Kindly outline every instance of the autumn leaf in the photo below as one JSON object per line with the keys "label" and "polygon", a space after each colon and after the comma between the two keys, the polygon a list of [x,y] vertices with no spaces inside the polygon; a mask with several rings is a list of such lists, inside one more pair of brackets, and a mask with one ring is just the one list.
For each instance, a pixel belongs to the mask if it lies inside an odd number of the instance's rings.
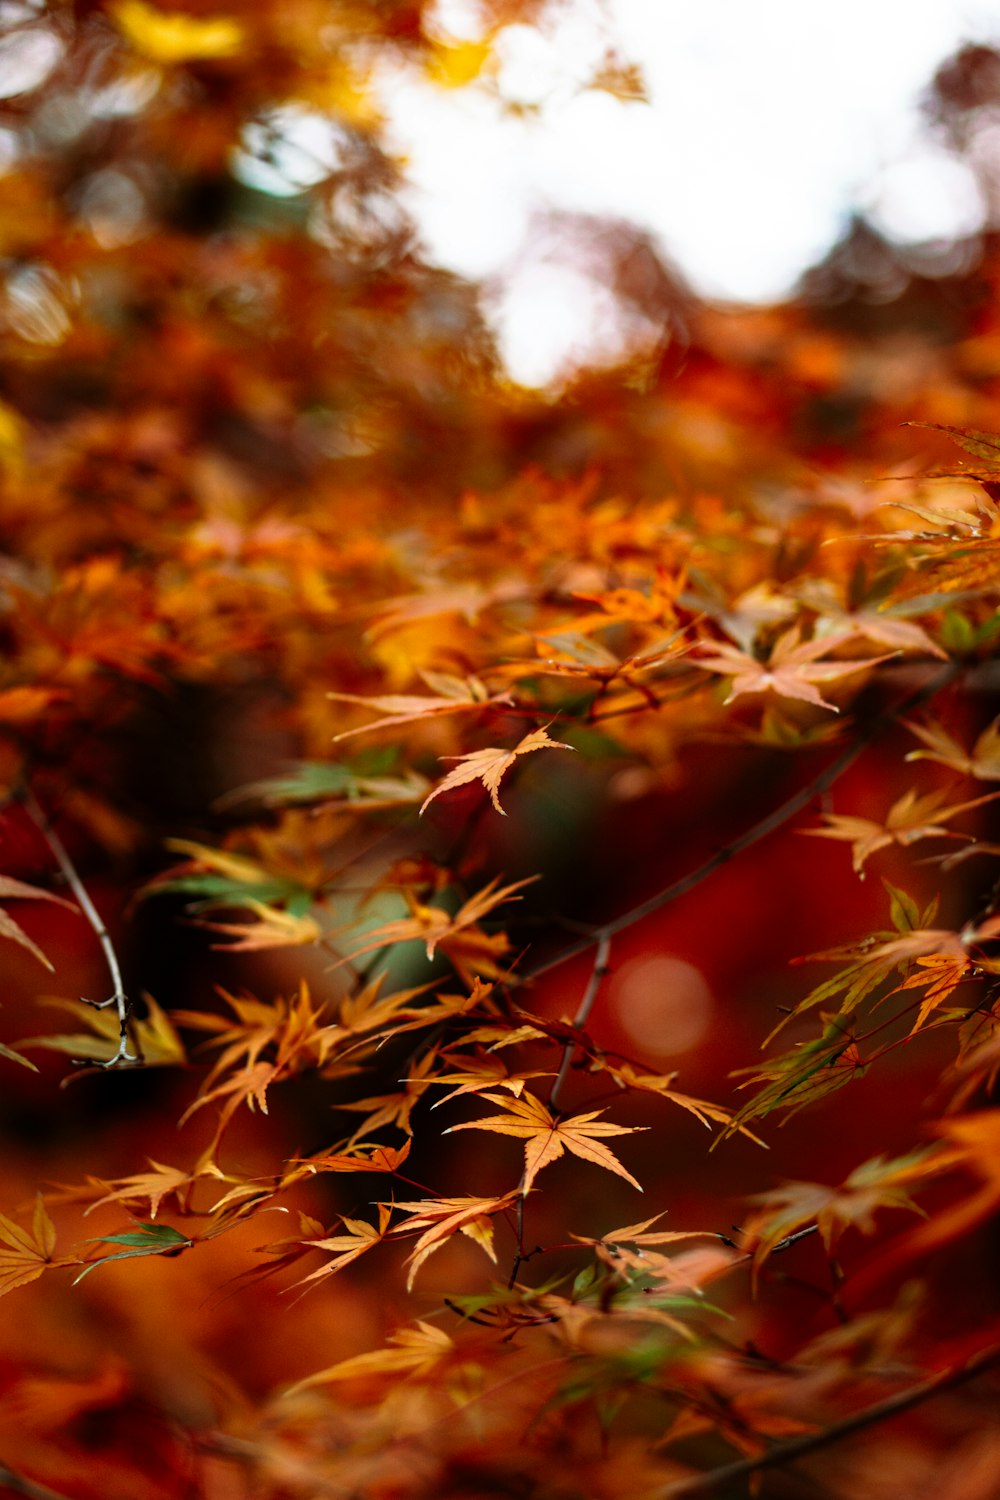
{"label": "autumn leaf", "polygon": [[886,1209],[901,1209],[916,1213],[923,1212],[912,1200],[911,1191],[944,1169],[946,1161],[937,1147],[926,1147],[894,1160],[878,1157],[853,1170],[838,1188],[804,1182],[792,1182],[756,1196],[750,1201],[761,1206],[742,1226],[743,1237],[752,1246],[755,1265],[757,1269],[782,1241],[804,1226],[815,1223],[828,1253],[834,1253],[843,1232],[851,1226],[867,1236],[874,1232],[876,1212]]}
{"label": "autumn leaf", "polygon": [[[30,1036],[18,1044],[61,1053],[82,1061],[103,1061],[118,1044],[120,1025],[116,1010],[89,1007],[81,1012],[79,1004],[61,997],[46,997],[45,1004],[68,1013],[88,1028],[87,1031]],[[130,1022],[131,1035],[145,1066],[175,1066],[186,1062],[185,1049],[171,1017],[147,994],[142,997],[146,1012],[145,1018],[134,1014]]]}
{"label": "autumn leaf", "polygon": [[56,1238],[55,1228],[47,1212],[41,1194],[37,1196],[30,1231],[23,1229],[6,1216],[0,1214],[0,1296],[36,1280],[53,1261]]}
{"label": "autumn leaf", "polygon": [[905,847],[925,839],[937,837],[972,837],[951,832],[940,826],[962,813],[992,800],[1000,794],[996,793],[949,806],[941,806],[949,794],[947,789],[934,791],[921,796],[911,788],[892,804],[882,824],[861,817],[828,813],[824,815],[827,827],[802,830],[807,835],[847,841],[852,844],[853,869],[863,877],[865,863],[874,853],[893,844]]}
{"label": "autumn leaf", "polygon": [[439,688],[448,688],[434,696],[395,694],[368,697],[339,691],[326,694],[332,701],[354,703],[378,712],[383,716],[370,724],[343,731],[333,737],[336,743],[366,732],[461,712],[480,711],[492,705],[507,705],[511,701],[507,694],[491,695],[478,679],[459,680],[446,678],[443,674],[426,674]]}
{"label": "autumn leaf", "polygon": [[708,671],[730,676],[732,683],[726,705],[742,695],[771,691],[781,696],[801,700],[838,713],[837,707],[823,699],[815,685],[819,682],[832,682],[858,671],[866,670],[887,659],[885,655],[873,658],[831,661],[818,659],[845,640],[845,635],[802,641],[799,629],[794,627],[781,635],[775,643],[767,660],[763,661],[727,642],[705,642],[704,653],[696,658],[697,664]]}
{"label": "autumn leaf", "polygon": [[[52,893],[8,876],[0,876],[0,900],[17,898],[21,899],[42,900],[59,905],[71,911],[79,910],[74,904]],[[53,971],[53,966],[43,951],[23,930],[10,914],[0,907],[0,936],[15,942],[33,954],[49,971]]]}
{"label": "autumn leaf", "polygon": [[906,721],[906,727],[928,748],[909,752],[904,759],[908,761],[927,759],[943,764],[963,775],[982,780],[1000,780],[1000,718],[993,720],[978,736],[970,754],[941,724],[934,722],[917,723]]}
{"label": "autumn leaf", "polygon": [[241,903],[257,920],[239,923],[227,923],[201,918],[196,918],[193,924],[205,930],[225,935],[231,942],[213,944],[213,947],[229,952],[253,952],[318,943],[323,937],[323,929],[317,920],[309,914],[299,915],[245,896]]}
{"label": "autumn leaf", "polygon": [[196,1183],[207,1178],[225,1182],[226,1177],[212,1159],[209,1153],[205,1154],[191,1171],[178,1168],[149,1159],[148,1170],[108,1182],[94,1181],[94,1193],[99,1194],[86,1210],[87,1214],[117,1201],[127,1207],[142,1201],[148,1202],[150,1220],[155,1220],[165,1199],[174,1198],[179,1212],[188,1212],[191,1191]]}
{"label": "autumn leaf", "polygon": [[333,1253],[333,1259],[301,1280],[297,1285],[307,1285],[326,1278],[352,1263],[384,1240],[388,1231],[392,1212],[392,1206],[380,1203],[378,1207],[378,1223],[376,1227],[365,1220],[342,1216],[341,1223],[346,1233],[301,1241],[307,1249],[316,1249]]}
{"label": "autumn leaf", "polygon": [[406,1262],[409,1267],[407,1289],[411,1290],[417,1273],[426,1260],[456,1233],[461,1232],[480,1246],[495,1264],[496,1258],[493,1243],[493,1218],[516,1204],[521,1195],[515,1190],[497,1198],[458,1197],[415,1202],[397,1201],[393,1207],[409,1216],[393,1227],[391,1234],[400,1235],[423,1231]]}
{"label": "autumn leaf", "polygon": [[947,434],[960,446],[977,458],[984,459],[991,469],[996,469],[1000,479],[1000,434],[928,421],[910,421],[902,425],[922,428]]}
{"label": "autumn leaf", "polygon": [[911,1034],[921,1029],[932,1012],[940,1007],[953,993],[960,984],[976,973],[977,966],[967,953],[945,953],[916,957],[916,968],[893,993],[900,993],[914,989],[924,989],[924,997],[911,1028]]}
{"label": "autumn leaf", "polygon": [[[649,1073],[626,1062],[615,1062],[602,1055],[597,1055],[591,1065],[592,1071],[605,1071],[625,1090],[635,1089],[654,1094],[690,1113],[709,1130],[713,1124],[729,1127],[733,1120],[732,1111],[722,1106],[680,1093],[672,1087],[677,1074],[662,1075]],[[764,1144],[744,1126],[738,1126],[739,1131],[758,1144]]]}
{"label": "autumn leaf", "polygon": [[421,815],[434,799],[446,792],[480,779],[489,794],[494,808],[504,815],[498,794],[500,781],[518,757],[545,748],[573,749],[571,745],[550,739],[545,729],[539,729],[527,734],[511,751],[491,747],[454,758],[460,762],[431,793],[424,801],[420,809]]}
{"label": "autumn leaf", "polygon": [[418,1321],[414,1328],[401,1330],[389,1336],[387,1347],[346,1359],[301,1381],[285,1394],[292,1395],[319,1384],[387,1374],[393,1378],[430,1375],[457,1352],[454,1342],[445,1332],[424,1321]]}
{"label": "autumn leaf", "polygon": [[292,1158],[289,1164],[293,1169],[302,1168],[309,1175],[323,1172],[346,1173],[369,1172],[395,1174],[408,1158],[412,1142],[407,1138],[399,1148],[370,1142],[360,1141],[351,1145],[341,1152],[322,1152],[307,1158]]}
{"label": "autumn leaf", "polygon": [[470,987],[470,1003],[478,1003],[482,992],[477,983],[481,977],[498,978],[503,974],[496,961],[509,950],[509,941],[504,933],[487,934],[479,923],[499,906],[516,897],[515,893],[537,877],[529,877],[503,887],[496,877],[462,904],[457,913],[451,914],[442,908],[418,901],[410,892],[405,893],[411,916],[390,921],[368,931],[365,943],[353,949],[341,962],[354,963],[367,953],[380,951],[399,943],[419,940],[424,946],[427,959],[432,962],[439,948]]}
{"label": "autumn leaf", "polygon": [[487,1092],[479,1096],[505,1109],[508,1113],[452,1126],[445,1134],[467,1129],[478,1129],[521,1138],[525,1140],[525,1166],[521,1193],[528,1194],[538,1172],[562,1156],[565,1151],[624,1178],[641,1192],[641,1185],[597,1138],[628,1134],[647,1127],[625,1127],[613,1125],[598,1118],[603,1111],[591,1111],[566,1119],[558,1119],[536,1096],[526,1093],[517,1098]]}

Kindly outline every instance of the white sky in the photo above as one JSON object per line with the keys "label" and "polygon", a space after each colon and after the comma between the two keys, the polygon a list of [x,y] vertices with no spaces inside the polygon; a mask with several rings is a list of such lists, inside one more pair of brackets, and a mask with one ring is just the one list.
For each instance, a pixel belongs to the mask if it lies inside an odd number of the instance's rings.
{"label": "white sky", "polygon": [[[603,309],[601,290],[567,267],[535,261],[524,253],[532,214],[545,206],[622,216],[650,230],[696,291],[721,300],[764,301],[787,295],[799,274],[831,247],[852,209],[862,208],[885,233],[912,242],[971,232],[981,223],[982,207],[972,174],[926,133],[917,106],[936,68],[962,41],[1000,39],[999,0],[683,0],[607,0],[601,12],[598,0],[571,0],[547,34],[510,26],[494,42],[501,66],[467,87],[442,90],[414,76],[392,74],[382,95],[391,117],[391,145],[408,159],[406,200],[432,259],[467,276],[503,279],[489,306],[509,370],[525,384],[545,384],[569,360],[594,352]],[[579,91],[611,41],[642,69],[651,103],[623,102],[603,92]],[[443,38],[476,37],[475,0],[439,0]],[[537,106],[531,115],[511,114],[510,103]]]}

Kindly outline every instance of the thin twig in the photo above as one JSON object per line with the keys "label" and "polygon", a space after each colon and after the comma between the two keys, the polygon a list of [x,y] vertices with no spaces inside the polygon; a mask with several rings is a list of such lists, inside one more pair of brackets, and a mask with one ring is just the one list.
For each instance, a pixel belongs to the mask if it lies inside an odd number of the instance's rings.
{"label": "thin twig", "polygon": [[765,1469],[779,1467],[811,1453],[819,1451],[849,1436],[915,1407],[943,1392],[960,1386],[991,1366],[1000,1363],[1000,1346],[992,1346],[972,1357],[959,1367],[947,1370],[829,1426],[776,1445],[764,1454],[736,1461],[713,1470],[671,1483],[658,1492],[657,1500],[690,1500],[694,1497],[713,1495]]}
{"label": "thin twig", "polygon": [[[105,1068],[141,1063],[143,1059],[139,1050],[129,1051],[131,1006],[126,995],[119,962],[110,936],[66,849],[29,785],[26,781],[18,792],[26,811],[45,841],[101,947],[111,978],[113,992],[106,1000],[96,1001],[80,996],[80,1002],[98,1010],[116,1006],[119,1023],[119,1046],[114,1056],[95,1065]],[[94,1065],[91,1060],[81,1060],[80,1066]]]}
{"label": "thin twig", "polygon": [[[601,934],[596,943],[594,961],[590,975],[572,1024],[578,1031],[585,1026],[595,1003],[603,980],[608,973],[611,945],[611,935]],[[570,1040],[564,1046],[561,1062],[549,1096],[550,1109],[557,1109],[559,1096],[568,1074],[573,1056],[577,1049],[577,1042]]]}
{"label": "thin twig", "polygon": [[528,970],[521,978],[522,984],[536,979],[589,950],[596,944],[613,937],[696,887],[725,864],[783,826],[838,780],[873,741],[901,717],[935,696],[962,670],[962,662],[951,663],[922,687],[874,718],[834,760],[805,786],[694,870],[679,878],[611,921],[592,927],[586,935],[559,953]]}

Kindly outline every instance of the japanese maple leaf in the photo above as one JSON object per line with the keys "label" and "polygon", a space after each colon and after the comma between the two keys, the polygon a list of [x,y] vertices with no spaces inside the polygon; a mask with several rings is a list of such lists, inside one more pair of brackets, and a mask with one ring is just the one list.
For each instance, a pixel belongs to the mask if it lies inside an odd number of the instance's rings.
{"label": "japanese maple leaf", "polygon": [[411,1141],[407,1138],[399,1148],[361,1140],[341,1152],[322,1152],[310,1158],[292,1158],[289,1163],[295,1177],[323,1172],[349,1173],[358,1172],[367,1172],[395,1174],[410,1154]]}
{"label": "japanese maple leaf", "polygon": [[977,738],[970,753],[937,722],[921,724],[905,721],[907,727],[928,748],[909,752],[904,759],[908,761],[927,759],[943,764],[963,775],[986,781],[1000,780],[1000,718],[993,720]]}
{"label": "japanese maple leaf", "polygon": [[375,711],[383,716],[368,724],[343,731],[333,737],[336,743],[369,731],[463,711],[480,710],[492,704],[508,704],[512,701],[507,694],[491,695],[478,678],[461,679],[451,678],[444,674],[432,674],[432,683],[441,690],[436,695],[400,694],[365,696],[336,691],[326,694],[332,700],[357,704]]}
{"label": "japanese maple leaf", "polygon": [[490,747],[455,758],[459,763],[429,795],[420,807],[421,815],[434,799],[443,793],[480,779],[489,794],[494,807],[500,814],[505,815],[499,800],[498,791],[500,781],[518,757],[545,748],[574,749],[570,745],[550,739],[545,728],[528,733],[512,750]]}
{"label": "japanese maple leaf", "polygon": [[443,1361],[456,1354],[456,1345],[446,1332],[426,1322],[418,1321],[414,1328],[400,1330],[388,1336],[386,1347],[345,1359],[297,1384],[286,1394],[291,1395],[315,1385],[338,1380],[362,1378],[378,1375],[390,1375],[395,1379],[401,1376],[426,1376],[436,1369]]}
{"label": "japanese maple leaf", "polygon": [[874,1233],[874,1215],[879,1209],[892,1208],[921,1212],[910,1196],[911,1190],[945,1168],[945,1156],[940,1150],[932,1146],[889,1161],[882,1157],[867,1161],[850,1173],[842,1184],[835,1187],[809,1182],[790,1182],[753,1198],[761,1206],[743,1227],[744,1236],[753,1244],[754,1262],[758,1267],[780,1242],[804,1226],[815,1222],[828,1252],[833,1252],[844,1230],[852,1226],[865,1235]]}
{"label": "japanese maple leaf", "polygon": [[361,1219],[341,1217],[341,1223],[346,1233],[302,1241],[307,1248],[333,1252],[333,1259],[295,1285],[305,1285],[333,1274],[350,1264],[382,1241],[387,1233],[392,1210],[390,1205],[379,1203],[379,1221],[377,1226]]}
{"label": "japanese maple leaf", "polygon": [[[8,876],[0,876],[0,899],[16,898],[47,901],[64,907],[72,911],[78,910],[74,904],[47,891]],[[4,909],[0,906],[0,937],[8,938],[26,949],[51,972],[53,965],[42,950]],[[5,1049],[4,1054],[26,1065],[26,1060]]]}
{"label": "japanese maple leaf", "polygon": [[501,887],[495,878],[468,899],[454,916],[440,907],[423,904],[407,891],[406,896],[411,913],[409,917],[392,920],[366,933],[367,942],[352,951],[340,962],[354,962],[363,955],[403,942],[418,940],[424,943],[428,960],[433,960],[439,947],[472,989],[470,1002],[477,1001],[482,991],[476,989],[476,976],[502,977],[495,960],[509,949],[509,941],[503,932],[488,934],[479,927],[480,921],[498,906],[515,897],[514,893],[538,877],[530,877]]}
{"label": "japanese maple leaf", "polygon": [[460,1197],[410,1202],[400,1201],[394,1205],[396,1209],[409,1213],[409,1218],[393,1227],[392,1234],[408,1234],[419,1230],[423,1231],[407,1261],[409,1268],[407,1290],[411,1289],[420,1266],[455,1233],[461,1232],[478,1244],[495,1264],[492,1217],[514,1205],[521,1194],[515,1191],[496,1198]]}
{"label": "japanese maple leaf", "polygon": [[641,1185],[597,1138],[627,1134],[647,1127],[622,1127],[597,1119],[603,1111],[592,1111],[560,1121],[536,1096],[526,1093],[519,1098],[509,1098],[501,1094],[484,1093],[481,1097],[504,1108],[509,1113],[453,1126],[446,1133],[467,1129],[480,1129],[525,1139],[525,1168],[521,1191],[526,1194],[538,1173],[546,1166],[559,1159],[565,1151],[623,1177],[641,1192]]}
{"label": "japanese maple leaf", "polygon": [[188,1213],[192,1188],[201,1178],[210,1177],[224,1182],[228,1180],[207,1151],[191,1171],[173,1167],[148,1158],[150,1170],[102,1183],[92,1178],[95,1190],[106,1189],[103,1196],[96,1197],[86,1210],[85,1214],[117,1201],[127,1206],[146,1200],[149,1205],[149,1220],[155,1220],[164,1200],[174,1196],[179,1213]]}
{"label": "japanese maple leaf", "polygon": [[825,814],[826,827],[801,830],[804,834],[851,842],[853,846],[853,869],[862,876],[865,862],[880,849],[896,844],[902,847],[933,837],[968,837],[945,830],[941,825],[959,814],[996,798],[1000,793],[994,793],[947,807],[941,805],[949,792],[939,789],[920,797],[912,787],[891,806],[883,823],[848,815]]}
{"label": "japanese maple leaf", "polygon": [[924,997],[911,1030],[911,1034],[923,1026],[928,1016],[948,998],[961,983],[974,974],[977,967],[966,954],[940,954],[918,957],[915,961],[918,970],[911,975],[892,993],[898,993],[912,989],[925,989]]}
{"label": "japanese maple leaf", "polygon": [[246,952],[268,950],[280,947],[299,946],[315,943],[323,937],[323,930],[315,919],[307,913],[299,915],[248,897],[242,904],[253,913],[256,920],[238,923],[213,921],[205,918],[194,919],[193,924],[206,930],[222,934],[233,940],[229,942],[211,944],[214,949],[229,952]]}
{"label": "japanese maple leaf", "polygon": [[886,655],[873,658],[833,661],[818,661],[823,654],[847,639],[845,635],[821,638],[803,642],[796,626],[783,633],[774,644],[769,659],[765,662],[727,642],[710,642],[705,645],[715,654],[698,657],[698,664],[710,671],[729,676],[733,679],[727,705],[740,695],[772,691],[781,696],[797,699],[838,712],[838,708],[824,699],[813,684],[820,682],[835,681],[842,677],[874,666],[887,659]]}
{"label": "japanese maple leaf", "polygon": [[30,1231],[22,1228],[4,1215],[0,1214],[0,1295],[36,1280],[53,1261],[56,1234],[40,1194],[36,1202]]}

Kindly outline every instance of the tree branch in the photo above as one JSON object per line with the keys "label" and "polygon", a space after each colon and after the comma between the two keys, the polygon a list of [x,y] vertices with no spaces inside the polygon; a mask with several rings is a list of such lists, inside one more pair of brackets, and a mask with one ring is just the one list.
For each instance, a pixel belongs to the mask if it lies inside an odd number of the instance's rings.
{"label": "tree branch", "polygon": [[[572,1023],[575,1028],[581,1029],[585,1026],[597,998],[601,984],[608,972],[611,946],[611,936],[601,933],[596,942],[593,966],[585,989]],[[558,1109],[558,1101],[561,1090],[565,1083],[577,1044],[571,1040],[564,1045],[561,1062],[549,1096],[550,1109]]]}
{"label": "tree branch", "polygon": [[[96,1065],[106,1069],[121,1065],[140,1064],[143,1060],[140,1050],[130,1051],[130,1035],[131,1005],[125,993],[119,962],[110,936],[66,849],[29,785],[26,781],[19,789],[18,794],[26,811],[47,845],[100,945],[111,977],[113,993],[103,1001],[93,1001],[81,996],[80,1002],[98,1010],[116,1006],[119,1023],[119,1046],[114,1056]],[[93,1059],[79,1062],[83,1066],[93,1066]]]}
{"label": "tree branch", "polygon": [[736,1461],[713,1470],[671,1483],[658,1492],[657,1500],[691,1500],[695,1497],[710,1496],[766,1469],[779,1467],[827,1447],[855,1433],[880,1423],[923,1403],[937,1395],[966,1383],[991,1366],[1000,1363],[1000,1346],[993,1345],[973,1356],[961,1366],[945,1371],[827,1427],[777,1445],[761,1455]]}
{"label": "tree branch", "polygon": [[592,927],[587,934],[561,952],[528,970],[520,980],[525,983],[540,977],[635,924],[696,887],[729,861],[779,829],[835,783],[875,739],[907,713],[934,697],[962,670],[962,662],[949,662],[947,666],[919,689],[876,716],[839,755],[805,786],[694,870],[679,878],[611,921]]}

